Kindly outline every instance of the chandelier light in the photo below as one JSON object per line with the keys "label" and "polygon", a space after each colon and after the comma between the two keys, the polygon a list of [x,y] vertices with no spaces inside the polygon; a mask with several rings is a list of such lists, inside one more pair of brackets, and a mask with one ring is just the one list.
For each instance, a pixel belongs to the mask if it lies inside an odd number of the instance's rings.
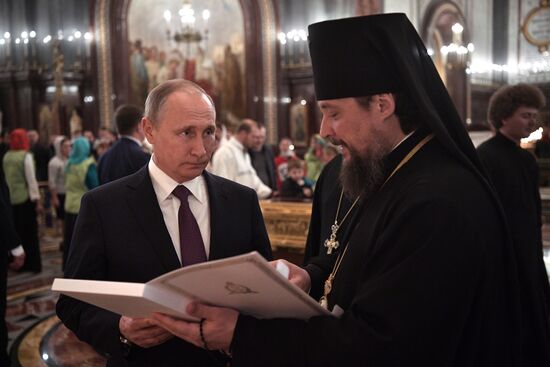
{"label": "chandelier light", "polygon": [[178,45],[182,44],[186,45],[187,55],[190,55],[190,48],[191,44],[197,44],[208,39],[208,21],[211,15],[210,11],[207,9],[202,10],[201,15],[203,26],[203,30],[199,31],[196,26],[196,20],[195,12],[189,0],[182,0],[182,6],[177,13],[179,20],[174,20],[172,12],[168,9],[164,11],[163,16],[167,24],[166,36],[169,41],[175,41]]}
{"label": "chandelier light", "polygon": [[470,59],[470,54],[474,52],[475,48],[473,43],[468,43],[466,46],[463,44],[462,35],[464,28],[460,23],[456,23],[451,27],[452,33],[453,31],[452,43],[442,46],[440,50],[443,57],[447,66],[452,69],[455,68],[463,69],[467,67],[469,63]]}

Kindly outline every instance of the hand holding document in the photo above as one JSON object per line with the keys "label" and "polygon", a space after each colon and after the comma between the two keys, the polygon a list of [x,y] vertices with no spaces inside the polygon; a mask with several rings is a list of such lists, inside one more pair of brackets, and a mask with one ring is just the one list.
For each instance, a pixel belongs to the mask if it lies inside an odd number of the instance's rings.
{"label": "hand holding document", "polygon": [[308,273],[302,268],[296,265],[285,260],[279,259],[281,260],[272,261],[271,263],[280,274],[284,277],[289,280],[289,282],[297,286],[305,292],[308,293],[311,288],[311,280]]}
{"label": "hand holding document", "polygon": [[144,284],[108,281],[70,279],[56,278],[52,286],[52,290],[122,315],[133,317],[148,317],[155,311],[191,321],[199,321],[185,312],[186,307],[190,302],[195,301],[215,306],[233,308],[244,314],[260,318],[271,318],[282,317],[306,319],[316,315],[326,315],[330,314],[306,293],[278,271],[277,266],[285,274],[285,265],[289,271],[288,275],[292,275],[292,270],[284,263],[272,267],[257,251],[225,259],[211,261],[175,270],[154,279]]}

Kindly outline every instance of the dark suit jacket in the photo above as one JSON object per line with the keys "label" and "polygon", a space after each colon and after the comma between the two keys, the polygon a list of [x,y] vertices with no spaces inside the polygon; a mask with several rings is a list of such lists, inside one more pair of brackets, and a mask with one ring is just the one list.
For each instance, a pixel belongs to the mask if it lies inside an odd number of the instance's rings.
{"label": "dark suit jacket", "polygon": [[274,155],[272,149],[268,144],[264,144],[260,152],[256,152],[250,149],[249,150],[249,154],[251,158],[251,163],[258,172],[257,165],[257,160],[264,160],[267,172],[268,178],[268,182],[262,182],[266,185],[270,187],[273,191],[277,191],[277,186],[276,173],[274,159]]}
{"label": "dark suit jacket", "polygon": [[142,149],[135,141],[125,137],[121,137],[112,147],[107,150],[103,156],[99,159],[98,166],[98,172],[100,184],[104,184],[129,175],[136,172],[148,162],[151,156]]}
{"label": "dark suit jacket", "polygon": [[[65,276],[71,278],[137,282],[146,282],[181,266],[165,224],[152,184],[147,165],[134,174],[87,192],[83,197],[67,262]],[[211,227],[210,260],[228,257],[256,250],[269,260],[271,257],[271,248],[256,194],[253,190],[225,179],[204,172],[209,198]],[[118,325],[120,316],[68,297],[61,296],[57,304],[57,314],[64,324],[81,339],[100,351],[110,354],[109,366],[123,366],[126,362],[121,356]],[[211,354],[176,337],[161,345],[147,349],[133,346],[127,359],[129,366],[214,366]]]}

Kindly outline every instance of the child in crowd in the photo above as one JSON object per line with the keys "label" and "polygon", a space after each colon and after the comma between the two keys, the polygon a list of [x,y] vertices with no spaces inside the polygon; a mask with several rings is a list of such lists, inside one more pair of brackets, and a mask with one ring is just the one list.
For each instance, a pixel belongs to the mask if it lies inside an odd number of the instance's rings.
{"label": "child in crowd", "polygon": [[274,161],[276,172],[277,188],[281,189],[283,181],[288,177],[288,168],[287,164],[289,160],[297,158],[294,151],[294,147],[291,140],[287,137],[283,137],[279,143],[279,153],[274,159]]}
{"label": "child in crowd", "polygon": [[281,190],[281,196],[283,199],[288,198],[296,199],[311,198],[313,193],[311,184],[306,181],[304,177],[304,162],[299,159],[292,159],[288,161],[287,170],[288,177],[283,182]]}

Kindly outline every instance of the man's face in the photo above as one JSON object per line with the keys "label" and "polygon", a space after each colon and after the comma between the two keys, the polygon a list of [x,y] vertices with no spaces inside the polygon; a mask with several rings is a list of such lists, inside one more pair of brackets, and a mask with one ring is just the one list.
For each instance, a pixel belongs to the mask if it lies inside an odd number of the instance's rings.
{"label": "man's face", "polygon": [[39,137],[37,132],[33,131],[29,131],[27,134],[30,144],[36,144],[34,143],[38,142]]}
{"label": "man's face", "polygon": [[262,129],[256,129],[252,131],[250,135],[252,141],[252,145],[251,149],[255,151],[260,151],[265,141],[266,133],[265,128],[260,128]]}
{"label": "man's face", "polygon": [[180,62],[176,61],[173,60],[169,62],[169,68],[171,71],[175,71],[179,65],[179,63]]}
{"label": "man's face", "polygon": [[288,139],[282,139],[279,144],[279,147],[281,155],[284,155],[288,153],[290,149],[291,141]]}
{"label": "man's face", "polygon": [[319,106],[323,114],[320,131],[321,137],[330,139],[333,144],[340,146],[344,161],[349,161],[351,157],[352,152],[355,152],[363,158],[368,157],[371,152],[378,149],[382,145],[387,145],[388,139],[383,131],[383,119],[378,112],[375,100],[371,102],[370,109],[358,104],[354,98],[345,98],[330,100],[320,101]]}
{"label": "man's face", "polygon": [[90,142],[94,142],[95,138],[94,134],[92,134],[94,133],[88,130],[85,130],[83,134]]}
{"label": "man's face", "polygon": [[179,183],[188,181],[202,174],[210,159],[215,147],[215,113],[214,108],[206,96],[201,94],[194,94],[183,92],[176,92],[168,97],[158,117],[158,121],[153,122],[146,118],[141,121],[147,139],[154,147],[154,159],[159,168],[173,179]]}
{"label": "man's face", "polygon": [[251,130],[247,135],[243,145],[247,148],[250,149],[254,149],[255,146],[258,138],[259,132],[259,128],[253,125],[251,128]]}
{"label": "man's face", "polygon": [[370,191],[376,189],[380,183],[382,172],[382,159],[392,150],[391,133],[384,125],[385,120],[374,99],[369,109],[358,104],[354,98],[319,101],[319,106],[323,114],[320,132],[321,136],[328,139],[334,144],[340,146],[344,161],[341,176],[343,187],[353,198],[365,190]]}
{"label": "man's face", "polygon": [[116,138],[112,133],[112,132],[107,129],[100,129],[99,133],[98,134],[100,139],[107,141],[112,142],[116,140]]}
{"label": "man's face", "polygon": [[502,120],[502,126],[499,130],[505,135],[518,142],[522,138],[528,137],[536,128],[536,119],[538,110],[536,108],[528,107],[519,107],[512,116]]}
{"label": "man's face", "polygon": [[67,157],[70,155],[71,149],[71,144],[70,140],[65,140],[61,146],[61,155],[62,153],[63,157]]}

